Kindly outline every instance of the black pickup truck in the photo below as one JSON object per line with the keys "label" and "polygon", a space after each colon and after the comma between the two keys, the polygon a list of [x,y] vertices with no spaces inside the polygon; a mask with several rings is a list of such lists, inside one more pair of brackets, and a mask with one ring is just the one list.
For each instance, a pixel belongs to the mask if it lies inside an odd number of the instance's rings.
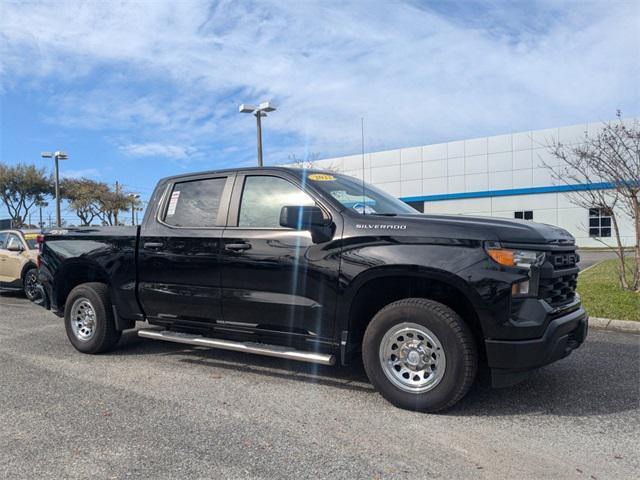
{"label": "black pickup truck", "polygon": [[371,383],[392,403],[403,408],[433,412],[448,408],[461,399],[472,385],[479,365],[489,366],[495,387],[517,383],[528,371],[563,358],[583,343],[589,320],[576,293],[578,257],[572,236],[558,227],[525,221],[459,216],[425,215],[380,190],[348,176],[327,172],[273,167],[208,172],[165,178],[158,183],[140,227],[89,227],[51,230],[44,236],[38,261],[43,305],[64,318],[68,338],[78,351],[95,354],[114,348],[123,330],[133,328],[138,320],[150,324],[137,331],[141,337],[273,356],[328,365],[349,363],[360,355]]}

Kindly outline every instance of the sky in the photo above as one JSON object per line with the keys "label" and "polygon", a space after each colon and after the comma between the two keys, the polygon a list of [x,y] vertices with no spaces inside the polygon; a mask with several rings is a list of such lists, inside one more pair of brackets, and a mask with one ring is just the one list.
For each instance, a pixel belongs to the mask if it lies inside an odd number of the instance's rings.
{"label": "sky", "polygon": [[[491,0],[487,1],[268,1],[54,1],[0,0],[0,161],[8,164],[27,163],[50,166],[40,155],[40,151],[64,149],[71,159],[62,163],[62,176],[90,178],[110,183],[118,182],[148,199],[158,178],[169,175],[218,168],[252,165],[256,162],[255,118],[238,112],[238,104],[273,101],[279,109],[263,120],[265,164],[286,163],[289,158],[330,157],[358,153],[361,147],[361,117],[365,126],[365,150],[373,151],[610,119],[619,108],[626,118],[640,114],[640,1]],[[70,211],[62,216],[74,221]],[[7,211],[0,205],[0,219]]]}

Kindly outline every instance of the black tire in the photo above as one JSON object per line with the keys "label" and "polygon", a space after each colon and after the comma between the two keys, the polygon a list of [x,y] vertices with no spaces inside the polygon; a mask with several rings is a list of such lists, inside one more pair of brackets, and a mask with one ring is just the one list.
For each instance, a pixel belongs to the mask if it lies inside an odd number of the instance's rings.
{"label": "black tire", "polygon": [[[364,367],[370,381],[383,397],[400,408],[424,412],[437,412],[450,408],[466,395],[476,376],[478,361],[477,348],[472,334],[467,324],[450,308],[438,302],[421,298],[408,298],[391,303],[377,313],[368,326],[365,333],[362,347]],[[385,341],[385,335],[397,328],[402,328],[401,324],[422,326],[429,332],[434,334],[444,353],[445,365],[442,373],[435,377],[440,379],[432,386],[421,387],[429,390],[418,392],[404,390],[390,380],[389,375],[394,376],[389,367],[385,368],[381,356],[381,342]],[[420,375],[414,378],[420,381]],[[426,355],[429,362],[431,357]]]}
{"label": "black tire", "polygon": [[39,297],[39,293],[37,287],[37,267],[29,267],[25,272],[23,276],[23,289],[26,296],[28,300],[33,301]]}
{"label": "black tire", "polygon": [[[74,347],[80,352],[94,354],[105,352],[113,348],[119,340],[122,332],[116,329],[108,288],[105,284],[92,282],[79,285],[70,292],[65,305],[65,325],[67,336]],[[88,307],[93,313],[91,324],[91,335],[86,335],[87,329],[83,330],[84,334],[77,332],[79,323],[75,321],[75,328],[72,324],[72,320],[83,317],[77,314],[85,304],[85,314]]]}

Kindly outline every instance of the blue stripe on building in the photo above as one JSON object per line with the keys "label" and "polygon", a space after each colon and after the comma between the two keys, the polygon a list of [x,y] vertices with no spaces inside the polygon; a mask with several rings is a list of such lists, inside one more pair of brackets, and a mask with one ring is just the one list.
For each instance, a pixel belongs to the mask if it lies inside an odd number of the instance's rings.
{"label": "blue stripe on building", "polygon": [[615,188],[613,184],[608,182],[599,182],[601,183],[565,185],[511,189],[497,190],[492,190],[446,194],[428,195],[408,197],[401,197],[400,200],[407,202],[434,201],[460,199],[493,197],[536,194],[555,193]]}

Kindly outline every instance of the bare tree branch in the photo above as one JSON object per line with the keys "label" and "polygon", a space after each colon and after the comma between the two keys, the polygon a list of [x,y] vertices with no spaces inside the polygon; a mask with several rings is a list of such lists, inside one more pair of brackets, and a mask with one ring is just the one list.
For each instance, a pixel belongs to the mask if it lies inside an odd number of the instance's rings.
{"label": "bare tree branch", "polygon": [[[638,291],[640,287],[640,208],[638,198],[640,194],[640,125],[636,119],[630,127],[624,124],[621,112],[617,111],[617,120],[603,124],[601,130],[592,134],[586,133],[584,141],[581,145],[566,145],[554,139],[547,146],[553,157],[560,161],[560,165],[552,165],[545,161],[542,162],[556,181],[576,188],[567,195],[572,204],[584,208],[598,208],[611,217],[616,244],[615,249],[619,262],[619,270],[620,287]],[[632,219],[635,229],[634,263],[630,280],[628,277],[628,268],[625,262],[625,248],[620,233],[617,211],[622,212]],[[607,188],[602,188],[599,184],[605,184]],[[601,238],[596,239],[606,245]]]}

